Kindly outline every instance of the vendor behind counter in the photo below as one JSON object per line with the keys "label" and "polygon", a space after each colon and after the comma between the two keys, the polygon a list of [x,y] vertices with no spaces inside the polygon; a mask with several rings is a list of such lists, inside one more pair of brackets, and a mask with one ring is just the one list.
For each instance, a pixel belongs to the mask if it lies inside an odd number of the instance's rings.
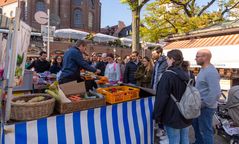
{"label": "vendor behind counter", "polygon": [[82,40],[78,40],[75,44],[75,45],[69,48],[65,53],[63,59],[63,64],[61,74],[59,79],[59,83],[61,84],[77,80],[78,82],[83,81],[83,80],[80,75],[80,69],[84,69],[91,72],[99,73],[102,72],[98,69],[91,67],[84,59],[82,53],[85,53],[87,45],[87,43],[86,42]]}

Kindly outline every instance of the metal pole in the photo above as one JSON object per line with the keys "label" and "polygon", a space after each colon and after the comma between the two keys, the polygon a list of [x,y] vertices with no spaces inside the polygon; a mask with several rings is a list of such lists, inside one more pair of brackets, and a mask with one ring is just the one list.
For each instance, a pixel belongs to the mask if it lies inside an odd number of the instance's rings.
{"label": "metal pole", "polygon": [[50,10],[49,7],[47,11],[48,17],[48,28],[47,41],[47,59],[50,60],[50,39],[49,41],[50,35]]}
{"label": "metal pole", "polygon": [[6,108],[5,121],[6,122],[10,119],[11,105],[11,101],[13,96],[12,92],[14,84],[15,73],[16,65],[16,59],[17,47],[17,43],[18,33],[20,22],[20,12],[21,12],[20,8],[17,7],[16,10],[15,22],[14,36],[12,41],[11,39],[12,45],[10,59],[10,64],[11,64],[9,68],[9,76],[7,94]]}

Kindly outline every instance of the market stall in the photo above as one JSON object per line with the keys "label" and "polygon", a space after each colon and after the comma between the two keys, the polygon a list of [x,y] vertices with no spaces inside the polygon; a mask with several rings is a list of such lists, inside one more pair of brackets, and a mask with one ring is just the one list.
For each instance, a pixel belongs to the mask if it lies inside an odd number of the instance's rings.
{"label": "market stall", "polygon": [[234,85],[238,85],[239,83],[239,58],[237,53],[239,44],[239,34],[232,34],[228,35],[216,36],[203,38],[175,41],[170,43],[164,47],[164,53],[168,53],[166,52],[172,49],[180,49],[182,52],[185,60],[189,61],[192,69],[196,75],[199,71],[199,67],[196,63],[195,58],[197,51],[201,49],[208,49],[211,51],[212,55],[211,63],[217,68],[221,77],[221,81],[220,84],[222,89],[224,90],[228,90]]}
{"label": "market stall", "polygon": [[[119,84],[111,85],[107,77],[97,76],[93,73],[84,72],[82,76],[86,82],[71,81],[59,85],[57,81],[47,84],[46,90],[39,93],[30,93],[17,96],[13,96],[14,87],[19,86],[19,88],[31,80],[23,78],[27,75],[32,78],[35,74],[24,72],[26,58],[26,54],[30,39],[31,29],[29,26],[19,19],[21,9],[17,8],[16,13],[16,24],[9,30],[6,47],[6,54],[3,80],[1,81],[1,95],[0,99],[1,103],[1,133],[0,140],[3,144],[30,143],[107,143],[153,143],[153,129],[152,114],[154,99],[151,94],[144,98],[140,96],[140,89],[135,87]],[[95,89],[89,85],[87,87],[87,80],[95,81],[99,88]],[[40,75],[44,82],[50,80],[48,75]],[[32,89],[28,87],[31,83],[28,84],[25,90]]]}
{"label": "market stall", "polygon": [[26,143],[35,143],[33,144],[42,143],[47,143],[51,144],[58,143],[122,143],[153,143],[153,129],[152,114],[154,99],[154,97],[149,97],[147,98],[141,98],[141,99],[102,107],[83,111],[60,115],[40,119],[32,121],[15,123],[16,124],[5,125],[4,130],[3,140],[3,144]]}

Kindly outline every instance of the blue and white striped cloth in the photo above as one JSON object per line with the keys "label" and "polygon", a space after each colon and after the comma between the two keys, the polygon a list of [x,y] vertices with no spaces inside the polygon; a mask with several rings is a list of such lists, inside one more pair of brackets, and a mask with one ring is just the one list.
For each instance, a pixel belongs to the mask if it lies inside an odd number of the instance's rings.
{"label": "blue and white striped cloth", "polygon": [[5,132],[2,141],[3,144],[75,144],[109,144],[153,144],[153,128],[152,113],[153,109],[154,97],[150,97],[148,98],[144,98],[137,100],[94,109],[83,111],[62,115],[45,118],[33,121],[18,123],[13,125],[9,125],[5,126]]}

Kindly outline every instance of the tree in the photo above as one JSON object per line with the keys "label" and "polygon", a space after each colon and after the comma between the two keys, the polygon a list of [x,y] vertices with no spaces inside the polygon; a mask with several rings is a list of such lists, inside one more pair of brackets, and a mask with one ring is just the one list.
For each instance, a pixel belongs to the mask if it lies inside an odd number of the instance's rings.
{"label": "tree", "polygon": [[161,0],[152,3],[148,5],[146,9],[147,13],[143,21],[145,27],[141,27],[141,33],[143,38],[149,41],[153,41],[154,42],[171,35],[176,34],[188,33],[189,32],[200,28],[204,28],[213,24],[221,22],[225,20],[225,18],[232,9],[239,8],[239,0],[229,0],[225,3],[221,3],[220,9],[216,11],[208,11],[216,2],[216,0],[211,0],[203,6],[200,6],[196,3],[201,0]]}
{"label": "tree", "polygon": [[140,46],[139,30],[140,26],[140,14],[141,8],[150,0],[120,0],[122,4],[123,3],[127,4],[129,5],[132,12],[132,51],[136,51],[139,50]]}

